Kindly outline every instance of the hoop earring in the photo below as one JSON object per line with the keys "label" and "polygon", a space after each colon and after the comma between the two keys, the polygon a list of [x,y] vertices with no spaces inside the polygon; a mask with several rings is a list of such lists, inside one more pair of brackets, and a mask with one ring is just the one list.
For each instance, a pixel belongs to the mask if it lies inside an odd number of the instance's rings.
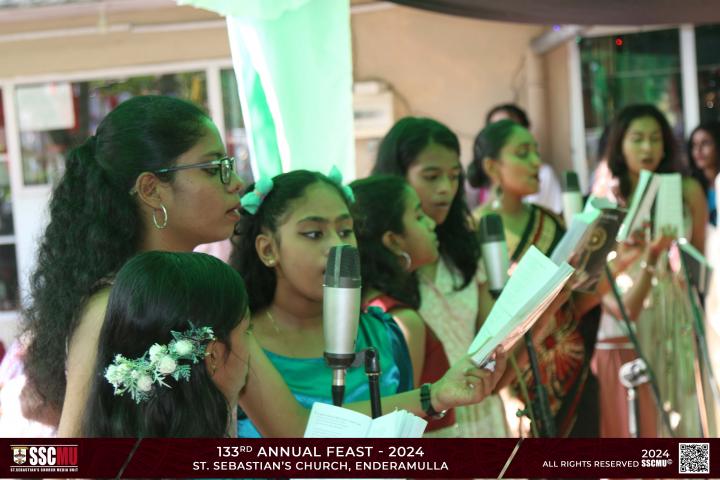
{"label": "hoop earring", "polygon": [[412,264],[412,260],[410,256],[407,252],[403,251],[398,255],[403,259],[405,263],[404,267],[406,271],[410,271]]}
{"label": "hoop earring", "polygon": [[155,227],[159,230],[161,230],[167,227],[168,219],[168,215],[166,207],[161,203],[160,208],[163,214],[163,222],[159,223],[157,219],[155,214],[157,210],[153,210],[152,215],[152,219]]}
{"label": "hoop earring", "polygon": [[500,185],[496,185],[493,188],[491,206],[492,209],[497,210],[501,208],[502,189]]}

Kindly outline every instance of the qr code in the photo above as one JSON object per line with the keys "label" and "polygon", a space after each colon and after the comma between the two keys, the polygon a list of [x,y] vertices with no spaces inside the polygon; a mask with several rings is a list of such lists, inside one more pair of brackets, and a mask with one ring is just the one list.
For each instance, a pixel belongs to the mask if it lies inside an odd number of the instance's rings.
{"label": "qr code", "polygon": [[679,443],[679,473],[700,474],[710,474],[710,454],[709,443]]}

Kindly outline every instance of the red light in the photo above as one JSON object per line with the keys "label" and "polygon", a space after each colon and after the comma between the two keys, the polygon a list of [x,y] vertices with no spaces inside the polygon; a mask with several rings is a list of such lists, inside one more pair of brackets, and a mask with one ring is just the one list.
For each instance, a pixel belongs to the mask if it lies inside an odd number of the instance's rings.
{"label": "red light", "polygon": [[623,41],[621,37],[620,39],[619,37],[615,39],[615,45],[619,47],[623,45]]}

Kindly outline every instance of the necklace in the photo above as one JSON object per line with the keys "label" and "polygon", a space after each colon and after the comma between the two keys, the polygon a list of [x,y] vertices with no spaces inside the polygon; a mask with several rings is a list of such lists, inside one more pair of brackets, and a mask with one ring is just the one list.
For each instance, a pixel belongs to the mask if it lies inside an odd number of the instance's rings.
{"label": "necklace", "polygon": [[266,316],[270,319],[272,327],[276,334],[280,334],[280,330],[276,321],[271,313],[269,309],[267,309],[265,313],[266,313]]}

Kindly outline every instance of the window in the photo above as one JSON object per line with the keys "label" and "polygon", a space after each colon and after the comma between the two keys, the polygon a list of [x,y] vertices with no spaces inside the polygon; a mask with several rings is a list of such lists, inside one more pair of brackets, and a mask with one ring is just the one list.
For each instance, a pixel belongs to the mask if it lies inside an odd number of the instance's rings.
{"label": "window", "polygon": [[698,89],[701,123],[713,120],[720,120],[720,25],[706,25],[695,28],[697,66],[698,78]]}
{"label": "window", "polygon": [[655,105],[665,114],[679,141],[683,138],[684,130],[681,91],[680,50],[678,29],[671,29],[603,37],[583,38],[580,42],[582,84],[588,158],[597,158],[597,143],[603,130],[612,120],[615,114],[626,105],[638,103],[649,103]]}
{"label": "window", "polygon": [[193,102],[207,109],[206,77],[204,71],[172,74],[140,76],[131,78],[67,83],[63,82],[20,86],[16,89],[16,98],[21,147],[23,183],[27,185],[53,184],[63,175],[67,151],[80,144],[93,133],[104,116],[121,102],[136,95],[155,94],[180,97]]}
{"label": "window", "polygon": [[9,160],[7,150],[7,144],[2,95],[0,93],[0,311],[16,310],[18,306],[18,287],[17,266],[13,220],[13,214],[11,196]]}
{"label": "window", "polygon": [[[14,121],[9,125],[3,120],[8,118],[0,95],[0,310],[19,310],[19,297],[28,294],[26,276],[18,277],[18,267],[27,272],[34,270],[36,249],[46,218],[37,213],[46,210],[52,185],[63,175],[67,151],[83,142],[93,133],[105,115],[122,102],[136,95],[152,94],[173,96],[191,101],[209,112],[209,98],[221,97],[222,103],[217,113],[222,115],[228,152],[236,157],[238,172],[245,181],[252,181],[249,154],[235,76],[229,60],[192,63],[173,71],[162,65],[155,67],[138,67],[135,75],[112,73],[92,79],[63,79],[60,74],[55,81],[36,80],[20,84],[8,82],[14,90]],[[14,148],[8,153],[7,134],[13,135],[11,145],[18,144],[18,154]],[[11,202],[11,185],[24,191]],[[0,323],[6,318],[16,321],[15,311],[4,316],[0,313]],[[211,74],[214,69],[220,69],[220,81],[216,83],[217,76]],[[13,221],[21,231],[15,232]],[[9,172],[13,172],[11,184]]]}
{"label": "window", "polygon": [[223,69],[221,72],[221,83],[225,131],[226,147],[229,155],[236,158],[236,168],[239,175],[244,181],[249,184],[253,181],[247,137],[242,116],[241,106],[238,91],[238,87],[234,71],[231,69]]}

